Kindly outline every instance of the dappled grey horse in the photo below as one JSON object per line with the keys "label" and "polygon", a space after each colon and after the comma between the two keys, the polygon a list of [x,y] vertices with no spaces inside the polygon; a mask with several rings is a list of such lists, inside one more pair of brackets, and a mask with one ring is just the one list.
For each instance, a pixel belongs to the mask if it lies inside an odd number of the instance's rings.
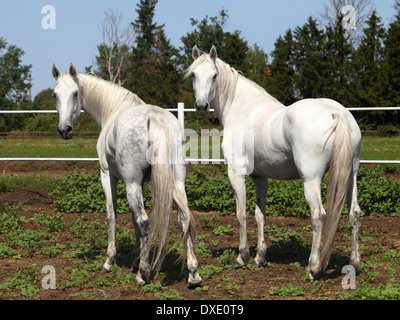
{"label": "dappled grey horse", "polygon": [[[183,132],[177,119],[169,112],[159,107],[145,104],[138,96],[123,88],[94,76],[75,72],[75,67],[71,64],[68,72],[61,74],[54,65],[52,71],[57,82],[54,91],[59,119],[58,130],[63,139],[71,139],[74,131],[74,122],[83,109],[101,128],[97,146],[101,170],[101,179],[107,202],[108,245],[106,261],[103,266],[103,272],[109,271],[113,263],[116,253],[115,236],[117,196],[116,189],[118,178],[125,183],[127,196],[135,227],[136,239],[135,253],[140,260],[136,277],[137,283],[143,283],[149,280],[151,269],[159,270],[167,252],[173,202],[178,207],[178,220],[183,232],[185,243],[185,251],[187,255],[187,266],[189,270],[188,286],[197,286],[202,282],[197,270],[198,265],[194,252],[195,223],[187,204],[185,189],[186,170],[183,145],[184,141]],[[145,211],[143,202],[144,184],[150,177],[152,185],[152,213],[149,219]],[[150,264],[149,258],[151,246],[159,246]]]}

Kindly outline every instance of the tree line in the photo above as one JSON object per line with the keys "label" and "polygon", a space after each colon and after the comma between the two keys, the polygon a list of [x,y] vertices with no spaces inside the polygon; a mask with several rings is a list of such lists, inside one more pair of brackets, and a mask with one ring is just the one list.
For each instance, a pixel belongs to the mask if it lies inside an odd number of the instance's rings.
{"label": "tree line", "polygon": [[[394,0],[395,13],[387,29],[375,10],[366,16],[363,29],[356,41],[351,40],[352,30],[343,23],[345,17],[341,11],[336,12],[336,19],[330,19],[325,25],[312,16],[301,26],[288,30],[275,41],[274,48],[269,55],[256,44],[250,45],[239,30],[231,32],[226,31],[226,23],[229,19],[229,12],[223,9],[214,17],[207,16],[200,20],[190,19],[194,30],[181,37],[182,47],[177,48],[172,45],[165,32],[165,25],[159,25],[153,20],[158,0],[140,0],[136,8],[137,18],[126,27],[122,26],[122,15],[114,11],[106,12],[102,23],[103,41],[98,47],[93,66],[85,68],[87,72],[93,72],[103,78],[119,84],[136,93],[147,103],[159,105],[165,108],[175,106],[180,100],[190,107],[194,102],[190,81],[182,81],[184,71],[191,63],[191,49],[195,45],[207,52],[213,44],[218,48],[219,56],[226,62],[263,87],[272,95],[287,106],[301,99],[323,97],[335,99],[347,107],[391,107],[400,106],[400,57],[399,53],[400,33],[400,0]],[[21,58],[25,52],[15,46],[7,44],[6,39],[0,38],[0,109],[55,109],[50,89],[41,91],[32,102],[29,97],[31,65],[21,65]],[[0,119],[0,132],[15,130],[43,131],[54,130],[54,117],[47,115],[11,116],[3,115]],[[363,129],[373,129],[380,125],[398,125],[400,118],[399,112],[358,112],[354,114]],[[191,115],[187,115],[188,121],[216,121],[212,116],[207,120],[191,119]],[[340,4],[342,0],[329,0],[333,3]],[[83,123],[90,123],[88,119],[83,118]],[[93,130],[93,126],[86,129]]]}

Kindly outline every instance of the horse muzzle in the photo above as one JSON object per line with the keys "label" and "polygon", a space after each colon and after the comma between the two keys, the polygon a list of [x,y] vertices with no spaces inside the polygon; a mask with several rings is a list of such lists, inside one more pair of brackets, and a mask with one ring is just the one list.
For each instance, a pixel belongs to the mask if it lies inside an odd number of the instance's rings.
{"label": "horse muzzle", "polygon": [[199,116],[207,116],[209,113],[210,107],[209,103],[200,104],[196,103],[195,108],[196,106],[196,111]]}
{"label": "horse muzzle", "polygon": [[72,126],[68,126],[64,129],[61,129],[59,126],[57,129],[59,133],[62,138],[62,139],[67,140],[72,139],[73,135],[73,131],[74,131]]}

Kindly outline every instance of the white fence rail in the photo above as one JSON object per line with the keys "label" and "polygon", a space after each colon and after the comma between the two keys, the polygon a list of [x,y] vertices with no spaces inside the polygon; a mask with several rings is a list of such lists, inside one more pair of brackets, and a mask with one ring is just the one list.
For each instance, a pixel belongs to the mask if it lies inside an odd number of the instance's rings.
{"label": "white fence rail", "polygon": [[[87,161],[91,162],[100,160],[97,158],[0,158],[0,161],[73,161],[77,162],[82,161]],[[57,110],[17,110],[13,111],[9,110],[0,110],[0,115],[3,114],[57,114]],[[195,109],[185,109],[184,103],[178,103],[177,108],[173,108],[165,109],[171,112],[177,112],[178,119],[184,129],[184,112],[195,112]],[[363,111],[400,111],[400,107],[390,107],[384,108],[367,107],[363,108],[348,108],[346,109],[352,112]],[[400,160],[361,160],[360,162],[363,164],[400,164]],[[186,161],[192,163],[223,163],[226,161],[223,159],[197,159],[187,158]],[[212,108],[209,112],[215,112]]]}

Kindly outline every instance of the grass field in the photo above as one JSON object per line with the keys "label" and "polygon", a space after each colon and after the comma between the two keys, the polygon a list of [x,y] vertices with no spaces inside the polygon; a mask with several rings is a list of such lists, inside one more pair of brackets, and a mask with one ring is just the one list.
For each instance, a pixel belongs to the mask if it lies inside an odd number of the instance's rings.
{"label": "grass field", "polygon": [[71,140],[66,140],[51,138],[45,138],[41,139],[4,139],[0,140],[0,157],[3,158],[64,158],[93,158],[97,157],[96,147],[97,139],[75,138]]}
{"label": "grass field", "polygon": [[[18,157],[21,158],[37,158],[41,157],[52,158],[62,158],[66,157],[79,158],[93,158],[97,157],[96,147],[97,139],[76,138],[66,141],[61,139],[47,138],[43,139],[4,139],[0,140],[0,158]],[[400,137],[388,137],[364,136],[362,142],[361,159],[366,160],[400,160]],[[201,157],[200,149],[198,155]],[[199,138],[199,148],[201,143]]]}
{"label": "grass field", "polygon": [[382,137],[366,136],[362,138],[361,159],[366,160],[400,160],[400,137]]}

